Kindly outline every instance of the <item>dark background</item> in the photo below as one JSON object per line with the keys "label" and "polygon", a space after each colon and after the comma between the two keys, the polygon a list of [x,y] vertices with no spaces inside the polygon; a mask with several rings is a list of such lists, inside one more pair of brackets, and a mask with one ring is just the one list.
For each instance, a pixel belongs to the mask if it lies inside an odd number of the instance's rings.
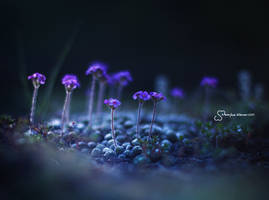
{"label": "dark background", "polygon": [[[0,86],[1,90],[1,113],[11,113],[29,111],[25,105],[23,84],[24,74],[28,75],[34,72],[41,72],[48,76],[55,65],[68,40],[77,30],[71,50],[63,61],[57,81],[57,87],[61,87],[60,78],[66,73],[74,73],[78,75],[82,83],[82,90],[86,89],[88,78],[83,75],[90,61],[100,60],[107,63],[111,72],[119,70],[129,69],[133,75],[135,82],[129,87],[133,89],[152,88],[155,76],[159,74],[167,74],[172,84],[188,89],[196,88],[202,76],[209,74],[220,78],[220,88],[235,87],[237,72],[241,69],[248,69],[252,73],[254,81],[268,84],[268,75],[265,71],[269,63],[267,55],[269,43],[268,18],[268,8],[263,2],[255,1],[222,1],[218,0],[190,1],[161,1],[155,0],[133,1],[48,1],[13,1],[1,1],[1,58],[0,62],[1,70]],[[30,81],[28,87],[32,90]]]}

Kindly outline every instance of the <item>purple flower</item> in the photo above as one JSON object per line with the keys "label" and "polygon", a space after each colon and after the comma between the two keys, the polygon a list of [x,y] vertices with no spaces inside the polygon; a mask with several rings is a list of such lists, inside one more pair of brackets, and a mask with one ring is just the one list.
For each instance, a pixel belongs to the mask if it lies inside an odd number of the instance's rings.
{"label": "purple flower", "polygon": [[80,86],[77,76],[68,74],[66,75],[62,78],[62,83],[66,88],[69,91],[73,91],[71,90],[78,88],[76,87],[80,87]]}
{"label": "purple flower", "polygon": [[211,87],[215,88],[216,87],[218,83],[218,79],[214,77],[204,77],[201,82],[200,85],[203,86]]}
{"label": "purple flower", "polygon": [[28,75],[28,80],[31,80],[35,83],[39,85],[40,84],[45,84],[46,78],[45,76],[39,73],[35,73],[33,74],[29,76]]}
{"label": "purple flower", "polygon": [[78,80],[76,75],[70,74],[66,74],[62,79],[62,83],[63,85],[66,81],[74,79],[74,80]]}
{"label": "purple flower", "polygon": [[111,109],[115,109],[122,104],[121,103],[119,100],[111,98],[108,99],[106,99],[104,100],[104,104],[105,104],[111,108]]}
{"label": "purple flower", "polygon": [[86,72],[86,75],[92,74],[98,78],[102,77],[106,72],[107,68],[106,66],[100,63],[96,63],[91,65],[90,65]]}
{"label": "purple flower", "polygon": [[148,101],[150,98],[151,100],[151,97],[147,91],[139,91],[135,93],[134,92],[133,99],[135,100],[139,99],[137,100]]}
{"label": "purple flower", "polygon": [[174,88],[171,90],[171,95],[176,98],[180,99],[184,98],[184,91],[180,88],[176,88],[178,87]]}
{"label": "purple flower", "polygon": [[129,71],[121,71],[113,75],[113,82],[125,86],[130,82],[133,80],[131,75]]}
{"label": "purple flower", "polygon": [[157,101],[166,100],[166,97],[160,93],[156,92],[150,92],[150,95],[153,100],[159,102]]}

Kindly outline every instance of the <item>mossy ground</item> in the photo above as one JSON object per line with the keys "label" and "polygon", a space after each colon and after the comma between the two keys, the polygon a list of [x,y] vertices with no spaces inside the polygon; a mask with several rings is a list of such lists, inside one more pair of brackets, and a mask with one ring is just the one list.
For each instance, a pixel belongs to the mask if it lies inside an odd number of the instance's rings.
{"label": "mossy ground", "polygon": [[[109,115],[104,114],[104,120],[101,125],[95,126],[91,129],[87,129],[87,121],[80,117],[66,128],[66,134],[63,138],[59,137],[59,125],[57,120],[53,119],[38,125],[33,130],[35,135],[28,135],[28,120],[21,118],[15,119],[3,115],[0,120],[1,130],[0,150],[2,163],[1,177],[5,177],[1,182],[6,185],[2,188],[4,199],[11,199],[16,197],[22,199],[56,199],[60,198],[73,199],[123,199],[176,199],[180,197],[184,198],[227,199],[236,199],[241,198],[250,199],[254,197],[260,199],[264,198],[266,177],[268,173],[269,161],[268,151],[269,147],[269,138],[265,131],[266,126],[253,123],[227,123],[203,122],[199,120],[182,115],[159,115],[154,126],[153,137],[151,141],[147,140],[149,127],[150,115],[144,115],[141,124],[141,139],[135,140],[135,114],[118,114],[115,120],[117,140],[120,148],[115,148],[111,140]],[[14,194],[10,195],[12,191],[18,191]],[[194,190],[197,186],[200,190]]]}

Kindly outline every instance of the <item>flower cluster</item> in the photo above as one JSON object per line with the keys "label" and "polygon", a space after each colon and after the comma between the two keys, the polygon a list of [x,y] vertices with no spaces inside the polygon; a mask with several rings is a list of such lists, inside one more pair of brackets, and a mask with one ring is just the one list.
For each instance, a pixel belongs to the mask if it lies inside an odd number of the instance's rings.
{"label": "flower cluster", "polygon": [[[129,71],[121,71],[111,76],[107,74],[107,67],[101,63],[92,63],[86,71],[86,75],[92,75],[92,80],[90,92],[89,105],[89,121],[88,125],[90,129],[92,122],[92,117],[93,105],[96,82],[100,83],[99,84],[99,88],[97,110],[96,112],[97,120],[102,110],[102,103],[104,99],[104,103],[111,109],[111,122],[112,138],[113,138],[115,147],[117,147],[115,136],[114,125],[114,116],[115,110],[122,104],[119,100],[123,89],[129,82],[133,81],[132,77]],[[166,98],[162,93],[158,92],[149,92],[140,90],[134,93],[132,97],[134,100],[138,100],[137,125],[136,130],[137,138],[140,138],[139,130],[139,126],[141,117],[141,113],[144,102],[152,100],[153,107],[152,118],[150,126],[149,135],[149,139],[153,138],[152,137],[152,130],[154,122],[156,117],[156,112],[159,101],[166,100]],[[69,114],[72,91],[80,86],[79,80],[76,75],[70,74],[66,74],[62,79],[62,84],[65,86],[66,94],[62,115],[62,131],[61,136],[64,133],[65,123],[69,121]],[[30,122],[33,126],[34,118],[34,113],[35,109],[38,90],[41,84],[45,84],[46,78],[45,76],[39,73],[35,73],[27,77],[30,80],[32,80],[34,87],[30,117]],[[208,103],[210,88],[215,88],[218,83],[218,79],[214,77],[204,77],[201,82],[200,85],[205,87],[205,108]],[[104,97],[105,88],[109,85],[115,87],[110,91],[114,92],[114,89],[117,88],[117,99],[110,98],[105,100]],[[185,95],[183,89],[176,87],[171,90],[171,95],[178,99],[183,99]]]}
{"label": "flower cluster", "polygon": [[67,91],[71,91],[77,88],[77,87],[81,87],[80,86],[77,76],[69,74],[65,75],[62,79],[62,83],[65,87]]}
{"label": "flower cluster", "polygon": [[45,84],[46,78],[45,76],[39,73],[35,73],[33,74],[29,76],[28,75],[28,80],[32,80],[35,87],[39,87],[41,83],[42,85]]}
{"label": "flower cluster", "polygon": [[94,65],[90,65],[86,72],[86,75],[90,75],[91,74],[95,76],[96,78],[100,78],[106,75],[106,70],[107,70],[106,66],[105,66],[101,64],[92,64]]}
{"label": "flower cluster", "polygon": [[171,95],[176,98],[180,99],[184,98],[184,91],[180,88],[176,88],[178,87],[174,88],[171,90]]}
{"label": "flower cluster", "polygon": [[133,99],[136,100],[138,99],[140,101],[147,101],[151,99],[151,98],[150,94],[146,91],[140,91],[136,92],[133,96]]}
{"label": "flower cluster", "polygon": [[214,77],[204,77],[201,82],[200,84],[201,86],[205,86],[215,88],[216,87],[218,83],[218,79]]}
{"label": "flower cluster", "polygon": [[160,93],[156,92],[150,92],[150,95],[153,101],[160,102],[158,101],[166,100],[166,97]]}
{"label": "flower cluster", "polygon": [[104,100],[104,104],[105,104],[112,109],[115,109],[122,104],[121,103],[119,100],[111,98],[107,99]]}
{"label": "flower cluster", "polygon": [[131,75],[129,71],[121,71],[119,72],[115,74],[114,74],[113,78],[113,82],[117,84],[119,84],[125,86],[130,82],[133,80]]}

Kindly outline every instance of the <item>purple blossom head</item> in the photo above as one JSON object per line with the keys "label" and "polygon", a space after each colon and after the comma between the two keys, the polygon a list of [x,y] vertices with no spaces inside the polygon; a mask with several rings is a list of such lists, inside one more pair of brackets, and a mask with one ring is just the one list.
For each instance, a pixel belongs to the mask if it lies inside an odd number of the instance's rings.
{"label": "purple blossom head", "polygon": [[125,86],[130,82],[133,80],[131,75],[129,71],[121,71],[119,72],[115,74],[114,74],[113,78],[113,82],[121,85]]}
{"label": "purple blossom head", "polygon": [[104,104],[105,104],[112,109],[115,109],[122,104],[121,103],[119,100],[111,98],[107,99],[104,100]]}
{"label": "purple blossom head", "polygon": [[28,80],[32,80],[35,87],[39,87],[41,83],[42,85],[45,84],[46,79],[45,75],[39,73],[35,73],[31,75],[29,77],[28,75]]}
{"label": "purple blossom head", "polygon": [[106,66],[100,63],[93,63],[95,64],[91,64],[87,70],[86,73],[86,75],[90,75],[91,74],[97,78],[101,78],[106,72],[107,68]]}
{"label": "purple blossom head", "polygon": [[62,83],[65,87],[67,91],[71,91],[75,89],[80,86],[77,76],[69,74],[65,75],[62,79]]}
{"label": "purple blossom head", "polygon": [[184,98],[184,91],[180,88],[176,88],[178,87],[174,88],[171,90],[171,95],[176,98],[180,99]]}
{"label": "purple blossom head", "polygon": [[147,91],[139,91],[133,94],[133,99],[136,100],[138,99],[140,101],[147,101],[151,99],[151,97]]}
{"label": "purple blossom head", "polygon": [[157,102],[162,100],[166,100],[166,97],[160,93],[156,92],[150,92],[150,97],[151,95],[152,100]]}
{"label": "purple blossom head", "polygon": [[203,86],[215,88],[216,87],[218,83],[218,79],[214,77],[204,77],[201,82],[200,85]]}
{"label": "purple blossom head", "polygon": [[76,75],[70,74],[66,74],[62,79],[62,84],[65,84],[63,83],[69,80],[75,79],[78,80]]}

